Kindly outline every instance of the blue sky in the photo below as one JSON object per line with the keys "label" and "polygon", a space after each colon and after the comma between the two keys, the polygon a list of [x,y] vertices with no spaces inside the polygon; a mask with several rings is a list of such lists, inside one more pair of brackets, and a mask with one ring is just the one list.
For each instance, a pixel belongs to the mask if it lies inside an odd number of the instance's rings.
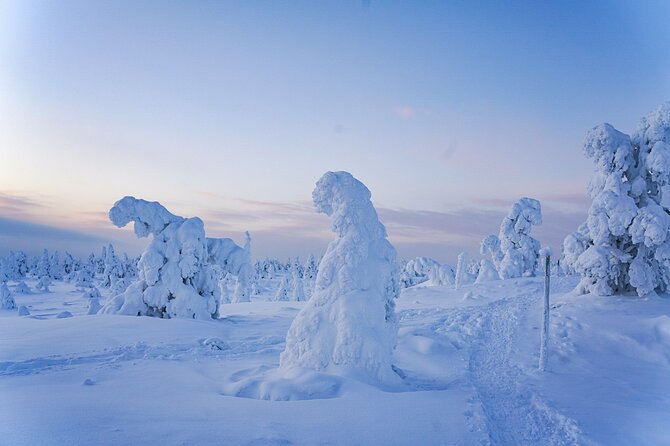
{"label": "blue sky", "polygon": [[452,263],[460,250],[476,251],[479,239],[496,231],[507,209],[520,196],[539,198],[543,204],[546,222],[535,232],[543,243],[555,246],[585,218],[588,202],[585,192],[592,166],[581,154],[581,141],[588,128],[605,121],[630,133],[639,119],[660,103],[670,99],[670,5],[666,2],[244,2],[4,1],[0,11],[0,253],[22,244],[28,250],[63,246],[62,229],[78,240],[71,249],[82,254],[109,240],[136,254],[146,242],[113,227],[104,214],[124,194],[161,202],[178,215],[203,217],[209,234],[239,239],[246,228],[252,232],[256,256],[285,256],[322,251],[330,237],[327,218],[314,214],[309,202],[314,182],[327,170],[348,170],[368,185],[390,237],[402,256],[427,255]]}

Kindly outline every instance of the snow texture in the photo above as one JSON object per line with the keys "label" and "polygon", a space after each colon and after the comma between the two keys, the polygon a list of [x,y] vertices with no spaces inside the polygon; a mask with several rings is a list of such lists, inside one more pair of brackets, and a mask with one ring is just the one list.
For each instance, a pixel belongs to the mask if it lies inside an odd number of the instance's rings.
{"label": "snow texture", "polygon": [[316,210],[331,217],[331,228],[337,236],[329,245],[319,265],[314,294],[292,323],[286,338],[286,347],[280,357],[280,369],[287,370],[298,367],[320,371],[338,368],[363,373],[382,382],[392,382],[398,380],[391,364],[397,333],[397,323],[394,301],[400,293],[395,249],[388,241],[386,232],[370,200],[371,194],[366,186],[347,172],[326,172],[317,183],[313,193],[313,200]]}

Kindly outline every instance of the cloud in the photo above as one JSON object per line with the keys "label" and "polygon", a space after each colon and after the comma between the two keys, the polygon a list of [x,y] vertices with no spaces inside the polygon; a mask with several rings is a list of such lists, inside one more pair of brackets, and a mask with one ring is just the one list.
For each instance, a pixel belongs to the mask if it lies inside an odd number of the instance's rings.
{"label": "cloud", "polygon": [[[246,230],[252,233],[252,251],[255,258],[274,257],[284,258],[299,255],[303,258],[312,253],[320,256],[333,238],[328,217],[317,213],[309,201],[287,202],[274,202],[246,199],[237,199],[214,194],[202,194],[209,198],[207,206],[192,210],[192,214],[203,219],[209,237],[229,237],[241,244]],[[514,198],[475,198],[468,200],[470,204],[445,211],[428,211],[382,207],[377,208],[381,220],[386,226],[390,241],[396,246],[400,257],[430,256],[447,263],[453,263],[460,252],[467,251],[473,257],[478,257],[480,240],[488,234],[497,234],[502,220],[515,200]],[[70,217],[71,225],[68,229],[52,224],[36,223],[36,218],[15,218],[10,215],[27,215],[45,207],[37,200],[2,193],[0,200],[0,227],[0,252],[11,249],[38,250],[44,248],[66,250],[80,255],[99,250],[102,244],[113,242],[119,252],[126,251],[133,255],[140,253],[149,240],[135,238],[130,225],[123,229],[114,228],[109,222],[106,211],[84,211]],[[533,229],[533,234],[544,245],[549,245],[558,250],[566,234],[574,230],[585,220],[589,199],[583,194],[565,192],[540,197],[543,207],[544,224]]]}
{"label": "cloud", "polygon": [[46,207],[44,204],[40,203],[37,199],[24,196],[11,194],[6,192],[0,192],[0,215],[16,218],[24,218],[37,212],[43,211]]}

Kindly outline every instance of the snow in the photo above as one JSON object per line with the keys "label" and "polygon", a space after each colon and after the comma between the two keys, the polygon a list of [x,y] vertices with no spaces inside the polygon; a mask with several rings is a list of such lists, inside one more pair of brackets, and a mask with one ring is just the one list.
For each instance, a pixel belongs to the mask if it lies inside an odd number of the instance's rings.
{"label": "snow", "polygon": [[[88,299],[70,283],[54,282],[52,292],[16,296],[17,304],[29,308],[32,315],[19,317],[15,310],[0,310],[0,394],[5,408],[0,433],[4,443],[17,446],[71,444],[125,445],[148,444],[174,445],[265,444],[600,444],[604,445],[665,444],[670,436],[670,381],[670,299],[667,295],[649,298],[577,296],[570,292],[579,279],[575,277],[554,277],[547,372],[537,372],[543,284],[542,278],[520,278],[468,285],[457,291],[451,287],[418,285],[404,290],[397,301],[398,335],[392,363],[405,376],[398,387],[385,389],[357,377],[329,374],[284,375],[284,386],[312,387],[313,399],[286,401],[231,396],[231,390],[253,382],[246,379],[277,368],[289,326],[306,302],[268,302],[271,290],[252,298],[250,303],[229,304],[224,318],[203,320],[87,315]],[[57,319],[61,311],[69,311],[74,317]],[[470,293],[473,299],[463,300],[463,293]]]}

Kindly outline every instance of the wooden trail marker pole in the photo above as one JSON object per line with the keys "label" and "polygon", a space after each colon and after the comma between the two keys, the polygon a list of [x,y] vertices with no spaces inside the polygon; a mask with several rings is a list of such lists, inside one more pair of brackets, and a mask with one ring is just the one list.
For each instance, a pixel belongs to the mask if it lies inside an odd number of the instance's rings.
{"label": "wooden trail marker pole", "polygon": [[549,304],[550,282],[550,254],[547,254],[545,258],[545,285],[544,296],[543,319],[543,324],[541,334],[541,344],[540,351],[539,370],[541,371],[545,371],[547,362],[549,329]]}

